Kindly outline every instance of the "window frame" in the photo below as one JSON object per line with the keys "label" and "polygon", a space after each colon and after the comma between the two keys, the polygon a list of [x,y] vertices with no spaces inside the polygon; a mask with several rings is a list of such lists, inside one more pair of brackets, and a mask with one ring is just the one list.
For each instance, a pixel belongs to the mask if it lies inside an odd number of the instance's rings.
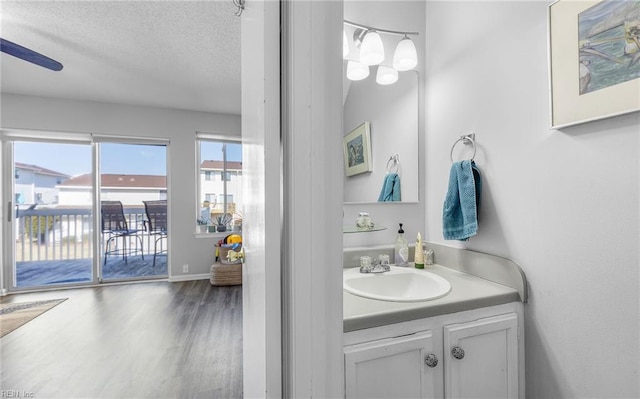
{"label": "window frame", "polygon": [[[238,209],[236,206],[234,211],[230,211],[228,206],[229,202],[227,201],[229,197],[234,198],[234,194],[227,193],[227,186],[231,181],[231,176],[230,171],[226,170],[226,165],[230,162],[236,162],[226,160],[226,153],[223,157],[223,171],[210,171],[211,180],[206,180],[206,170],[202,170],[202,163],[206,160],[202,153],[202,143],[236,144],[242,146],[242,142],[241,137],[230,137],[226,135],[221,135],[196,132],[196,166],[195,170],[196,178],[196,219],[200,219],[202,215],[203,204],[206,200],[206,194],[214,194],[211,190],[203,187],[203,182],[213,181],[217,181],[216,176],[219,176],[223,187],[223,193],[216,192],[214,195],[217,199],[219,205],[221,197],[224,201],[222,203],[222,213],[232,213],[235,219],[238,215]],[[224,179],[225,171],[229,179]],[[237,176],[244,175],[240,172]],[[199,232],[197,225],[196,232]]]}

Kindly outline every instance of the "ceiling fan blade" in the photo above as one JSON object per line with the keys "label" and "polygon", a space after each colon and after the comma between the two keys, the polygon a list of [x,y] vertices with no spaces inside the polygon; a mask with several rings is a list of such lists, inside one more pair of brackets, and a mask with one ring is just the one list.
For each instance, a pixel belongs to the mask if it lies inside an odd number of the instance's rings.
{"label": "ceiling fan blade", "polygon": [[0,38],[0,51],[13,56],[32,63],[54,71],[59,71],[63,69],[63,65],[59,62],[34,51],[7,40]]}

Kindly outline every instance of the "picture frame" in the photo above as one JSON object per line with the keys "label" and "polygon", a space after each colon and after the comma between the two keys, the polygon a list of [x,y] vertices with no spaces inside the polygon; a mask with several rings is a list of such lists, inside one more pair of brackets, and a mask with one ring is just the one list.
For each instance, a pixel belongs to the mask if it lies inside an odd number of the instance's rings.
{"label": "picture frame", "polygon": [[610,0],[584,1],[558,0],[548,7],[548,42],[551,128],[556,129],[640,111],[640,24],[636,24],[636,16],[640,14],[640,0],[618,1]]}
{"label": "picture frame", "polygon": [[372,171],[371,150],[370,123],[366,121],[344,136],[343,143],[345,174],[347,176],[352,176]]}

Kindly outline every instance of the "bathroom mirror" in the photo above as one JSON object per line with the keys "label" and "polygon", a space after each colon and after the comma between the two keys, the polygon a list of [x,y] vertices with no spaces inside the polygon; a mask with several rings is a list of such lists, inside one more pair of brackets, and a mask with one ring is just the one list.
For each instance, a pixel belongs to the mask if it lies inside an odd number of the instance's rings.
{"label": "bathroom mirror", "polygon": [[[401,72],[396,83],[389,85],[380,85],[376,83],[375,74],[376,67],[371,67],[370,77],[363,80],[350,82],[344,105],[343,134],[347,134],[365,122],[369,122],[371,158],[371,171],[351,176],[344,176],[344,203],[360,203],[377,202],[387,173],[397,173],[400,180],[401,202],[418,202],[419,173],[418,162],[419,149],[418,144],[418,99],[419,75],[417,71],[409,71]],[[397,155],[397,163],[394,159]]]}
{"label": "bathroom mirror", "polygon": [[[389,160],[396,155],[399,162],[397,166],[401,191],[401,203],[417,203],[419,199],[420,174],[419,159],[419,124],[420,72],[424,66],[424,8],[420,3],[405,1],[344,1],[344,20],[379,29],[385,53],[381,65],[392,67],[395,49],[403,35],[383,34],[382,30],[419,33],[410,37],[417,49],[418,65],[411,70],[398,72],[398,82],[383,86],[375,81],[379,66],[369,66],[369,76],[361,80],[353,81],[346,78],[347,60],[360,61],[360,44],[357,28],[348,23],[343,26],[349,48],[344,64],[343,85],[343,135],[347,135],[367,121],[369,126],[370,161],[363,172],[347,176],[346,169],[343,175],[345,203],[377,203],[387,172],[387,166],[393,173],[397,169]],[[348,160],[343,160],[344,165],[348,165]],[[399,202],[382,202],[392,204]]]}

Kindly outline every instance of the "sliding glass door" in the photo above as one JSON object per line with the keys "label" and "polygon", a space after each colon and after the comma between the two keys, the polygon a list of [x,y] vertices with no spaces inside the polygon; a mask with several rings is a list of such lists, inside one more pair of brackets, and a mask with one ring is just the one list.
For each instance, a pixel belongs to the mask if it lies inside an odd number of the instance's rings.
{"label": "sliding glass door", "polygon": [[[28,142],[17,141],[12,143],[13,160],[9,169],[11,185],[9,196],[13,199],[12,214],[9,220],[10,240],[12,244],[13,282],[16,288],[24,289],[45,286],[79,283],[90,283],[94,281],[93,264],[93,244],[92,171],[92,148],[90,144],[79,144]],[[82,188],[74,187],[66,191],[62,189],[73,176],[84,176],[89,184]]]}
{"label": "sliding glass door", "polygon": [[2,193],[7,212],[3,226],[3,274],[9,278],[8,288],[15,291],[50,287],[96,284],[105,281],[118,281],[167,277],[168,273],[168,236],[167,144],[144,139],[133,141],[129,138],[99,137],[88,135],[70,135],[73,139],[57,140],[49,139],[43,135],[32,137],[27,133],[2,133]]}
{"label": "sliding glass door", "polygon": [[136,279],[163,276],[167,276],[167,244],[168,240],[167,211],[167,192],[166,145],[110,143],[100,143],[100,203],[102,219],[101,243],[101,257],[102,279],[109,280]]}

